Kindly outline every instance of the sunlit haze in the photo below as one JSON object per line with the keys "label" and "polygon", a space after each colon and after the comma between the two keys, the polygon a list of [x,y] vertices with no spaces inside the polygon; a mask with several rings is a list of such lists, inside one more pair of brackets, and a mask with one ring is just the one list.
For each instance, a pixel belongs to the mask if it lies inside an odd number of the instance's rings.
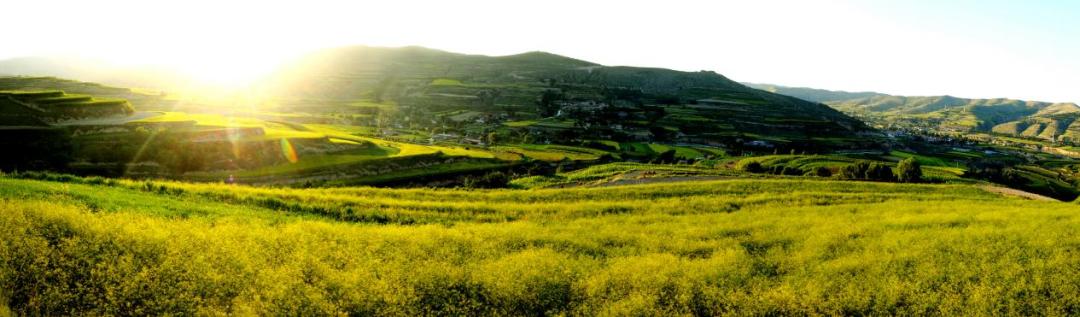
{"label": "sunlit haze", "polygon": [[514,1],[10,1],[3,4],[6,13],[0,24],[6,35],[0,47],[0,59],[39,55],[68,55],[109,60],[120,64],[170,66],[211,82],[234,84],[249,81],[273,70],[282,61],[319,48],[349,45],[399,46],[416,45],[464,53],[502,55],[533,51],[546,51],[608,65],[652,66],[691,71],[711,69],[738,81],[855,91],[868,90],[907,95],[949,95],[980,98],[1003,97],[1051,101],[1080,101],[1080,63],[1075,58],[1080,55],[1080,3],[1065,1],[537,1],[526,4]]}

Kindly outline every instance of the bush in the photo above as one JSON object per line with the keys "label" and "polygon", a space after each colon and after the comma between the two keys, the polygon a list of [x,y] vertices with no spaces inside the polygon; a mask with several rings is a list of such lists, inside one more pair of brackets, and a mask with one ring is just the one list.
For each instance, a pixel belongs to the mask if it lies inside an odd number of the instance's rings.
{"label": "bush", "polygon": [[891,181],[895,180],[893,173],[891,168],[885,164],[876,162],[864,161],[860,160],[852,164],[841,167],[839,172],[842,179],[857,180]]}
{"label": "bush", "polygon": [[901,182],[913,183],[922,181],[922,177],[921,164],[913,158],[909,157],[898,163],[896,174],[897,180]]}
{"label": "bush", "polygon": [[868,170],[866,172],[865,179],[869,180],[884,181],[894,181],[895,179],[892,169],[888,166],[882,163],[871,163]]}
{"label": "bush", "polygon": [[510,180],[508,175],[500,171],[494,171],[486,174],[480,177],[466,177],[462,185],[467,188],[504,188],[508,187]]}
{"label": "bush", "polygon": [[806,174],[810,176],[825,177],[831,177],[832,175],[832,171],[827,168],[823,166],[818,166]]}
{"label": "bush", "polygon": [[804,175],[804,171],[802,169],[795,167],[785,166],[781,171],[781,175],[798,176]]}
{"label": "bush", "polygon": [[741,162],[737,167],[738,170],[751,173],[761,173],[766,172],[764,168],[759,162],[755,161],[751,161],[747,162]]}
{"label": "bush", "polygon": [[870,166],[870,162],[861,160],[854,163],[841,167],[839,171],[840,178],[853,180],[864,179],[866,173]]}
{"label": "bush", "polygon": [[673,164],[676,160],[676,150],[668,150],[658,154],[652,161],[653,163],[662,164]]}

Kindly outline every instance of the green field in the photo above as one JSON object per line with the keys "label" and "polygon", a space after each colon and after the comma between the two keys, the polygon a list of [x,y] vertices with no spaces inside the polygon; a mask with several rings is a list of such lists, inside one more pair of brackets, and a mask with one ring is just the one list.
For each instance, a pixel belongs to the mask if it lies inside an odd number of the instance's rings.
{"label": "green field", "polygon": [[573,315],[806,315],[917,315],[926,314],[1061,315],[1080,310],[1080,262],[1075,254],[1080,241],[1073,231],[1080,223],[1074,203],[1030,201],[1002,196],[968,185],[913,185],[801,180],[737,180],[659,184],[619,187],[538,190],[322,189],[277,189],[222,185],[124,181],[56,177],[60,182],[0,178],[0,304],[0,310],[32,315],[199,314],[323,315],[328,314],[385,315],[461,314],[474,315],[568,314]]}
{"label": "green field", "polygon": [[749,176],[735,171],[694,165],[647,164],[623,162],[590,166],[579,170],[551,175],[542,175],[519,178],[510,183],[512,187],[521,188],[537,188],[575,186],[606,185],[621,183],[638,183],[658,181],[668,181],[674,178],[699,177],[720,177]]}
{"label": "green field", "polygon": [[514,153],[536,160],[556,162],[566,160],[583,161],[595,160],[604,155],[609,153],[605,151],[580,147],[557,145],[520,144],[509,146],[495,146],[490,149],[497,152]]}

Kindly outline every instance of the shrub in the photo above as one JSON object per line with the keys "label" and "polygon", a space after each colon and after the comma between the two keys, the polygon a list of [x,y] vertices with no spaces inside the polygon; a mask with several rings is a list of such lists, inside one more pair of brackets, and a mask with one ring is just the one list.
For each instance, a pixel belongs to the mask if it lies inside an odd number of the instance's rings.
{"label": "shrub", "polygon": [[891,181],[895,180],[893,171],[890,167],[882,163],[875,163],[870,164],[868,169],[866,172],[865,179],[869,180],[884,181]]}
{"label": "shrub", "polygon": [[658,154],[652,161],[653,163],[664,164],[670,164],[676,161],[676,150],[668,150]]}
{"label": "shrub", "polygon": [[870,166],[870,162],[861,160],[854,163],[841,167],[839,171],[840,178],[845,179],[857,180],[858,179],[864,179],[866,173]]}
{"label": "shrub", "polygon": [[804,175],[804,171],[798,167],[784,166],[781,171],[781,175],[798,176]]}
{"label": "shrub", "polygon": [[508,187],[510,180],[509,176],[500,171],[495,171],[486,174],[480,177],[466,177],[462,185],[467,188],[504,188]]}
{"label": "shrub", "polygon": [[909,157],[898,163],[896,174],[897,180],[901,182],[913,183],[922,181],[922,177],[921,164],[913,158]]}
{"label": "shrub", "polygon": [[746,162],[741,162],[737,167],[738,170],[751,173],[761,173],[765,171],[764,167],[760,163],[756,161],[750,161]]}
{"label": "shrub", "polygon": [[895,180],[892,170],[890,167],[882,163],[866,161],[861,160],[852,164],[841,167],[839,172],[842,179],[859,180],[891,181]]}
{"label": "shrub", "polygon": [[823,166],[818,166],[806,174],[810,176],[825,177],[831,177],[832,175],[832,171],[827,168]]}

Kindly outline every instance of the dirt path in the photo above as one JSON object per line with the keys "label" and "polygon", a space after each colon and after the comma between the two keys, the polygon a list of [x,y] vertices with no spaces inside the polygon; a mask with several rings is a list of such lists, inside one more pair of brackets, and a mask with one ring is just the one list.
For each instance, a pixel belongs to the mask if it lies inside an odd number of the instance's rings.
{"label": "dirt path", "polygon": [[1059,200],[1045,196],[1032,193],[1015,189],[995,186],[982,186],[981,188],[989,192],[1000,194],[1006,196],[1018,197],[1027,199],[1031,200],[1042,201],[1059,201]]}

